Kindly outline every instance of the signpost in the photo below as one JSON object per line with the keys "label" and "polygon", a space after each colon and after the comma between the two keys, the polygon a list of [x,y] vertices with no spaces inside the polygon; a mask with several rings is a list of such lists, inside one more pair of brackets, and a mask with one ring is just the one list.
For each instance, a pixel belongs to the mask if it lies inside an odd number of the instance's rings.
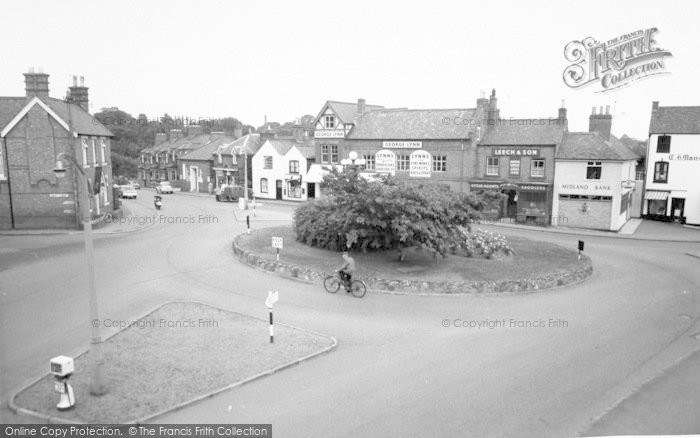
{"label": "signpost", "polygon": [[581,254],[584,250],[584,241],[580,240],[578,242],[578,260],[581,260]]}
{"label": "signpost", "polygon": [[273,309],[272,311],[273,306],[279,299],[279,295],[278,291],[268,291],[268,295],[265,303],[268,308],[269,312],[269,327],[270,343],[274,343],[273,315]]}
{"label": "signpost", "polygon": [[250,234],[250,218],[248,214],[246,218],[247,228],[247,234]]}
{"label": "signpost", "polygon": [[283,247],[283,238],[281,237],[274,237],[273,235],[272,240],[272,247],[277,249],[276,250],[276,260],[279,261],[279,255],[280,249],[284,248]]}

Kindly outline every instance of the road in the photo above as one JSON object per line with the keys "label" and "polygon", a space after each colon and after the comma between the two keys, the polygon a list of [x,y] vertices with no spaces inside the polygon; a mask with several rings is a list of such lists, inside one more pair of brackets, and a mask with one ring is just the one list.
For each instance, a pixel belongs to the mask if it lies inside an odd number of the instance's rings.
{"label": "road", "polygon": [[[700,341],[690,336],[700,331],[700,271],[697,260],[685,252],[698,252],[699,244],[654,242],[586,237],[586,252],[594,261],[595,274],[583,284],[525,295],[436,297],[369,294],[359,301],[344,294],[326,294],[322,287],[284,279],[240,264],[230,253],[231,237],[245,230],[245,223],[235,204],[217,203],[208,198],[177,194],[165,197],[164,220],[135,233],[96,237],[95,247],[101,318],[132,320],[168,300],[193,299],[265,318],[264,300],[268,290],[280,290],[275,320],[337,337],[339,347],[332,353],[156,419],[160,422],[199,422],[272,423],[276,436],[512,436],[553,437],[573,435],[587,429],[591,421],[644,382],[699,347]],[[58,354],[77,354],[89,344],[87,284],[80,234],[68,236],[34,237],[0,236],[0,371],[0,390],[4,399],[29,379],[47,372],[47,359]],[[271,203],[260,208],[252,228],[289,223],[291,208]],[[476,329],[455,326],[466,320],[505,320],[508,325],[543,320],[543,328],[503,327]],[[576,247],[577,236],[508,229],[509,233]],[[141,199],[132,202],[149,211],[149,191],[141,189]],[[3,422],[28,421],[3,410]]]}

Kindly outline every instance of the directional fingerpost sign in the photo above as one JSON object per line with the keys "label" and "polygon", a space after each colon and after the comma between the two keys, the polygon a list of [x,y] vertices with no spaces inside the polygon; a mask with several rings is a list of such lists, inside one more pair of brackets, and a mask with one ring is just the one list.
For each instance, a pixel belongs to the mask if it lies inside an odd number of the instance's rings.
{"label": "directional fingerpost sign", "polygon": [[277,249],[276,250],[276,258],[279,262],[279,255],[280,249],[284,248],[283,247],[283,238],[281,237],[272,237],[272,247]]}
{"label": "directional fingerpost sign", "polygon": [[579,251],[578,256],[578,260],[582,259],[581,258],[581,254],[583,250],[584,252],[584,241],[580,240],[578,242],[578,249]]}
{"label": "directional fingerpost sign", "polygon": [[269,327],[270,343],[274,343],[273,315],[272,307],[279,299],[279,295],[278,291],[268,291],[268,295],[265,303],[268,308],[269,312]]}

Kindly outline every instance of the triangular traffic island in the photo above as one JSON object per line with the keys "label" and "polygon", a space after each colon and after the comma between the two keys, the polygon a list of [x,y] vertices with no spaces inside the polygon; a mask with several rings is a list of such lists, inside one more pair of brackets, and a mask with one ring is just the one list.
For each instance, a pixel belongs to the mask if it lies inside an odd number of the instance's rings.
{"label": "triangular traffic island", "polygon": [[59,394],[54,391],[54,377],[46,375],[23,389],[11,398],[10,405],[17,412],[34,416],[50,422],[111,423],[141,422],[250,381],[265,376],[329,351],[337,345],[332,337],[282,324],[275,324],[275,342],[269,343],[268,320],[249,316],[196,302],[174,302],[165,304],[144,316],[129,322],[129,326],[103,342],[108,390],[107,394],[97,397],[89,394],[90,369],[89,352],[75,358],[75,372],[69,381],[75,392],[76,403],[74,409],[62,412],[56,409]]}

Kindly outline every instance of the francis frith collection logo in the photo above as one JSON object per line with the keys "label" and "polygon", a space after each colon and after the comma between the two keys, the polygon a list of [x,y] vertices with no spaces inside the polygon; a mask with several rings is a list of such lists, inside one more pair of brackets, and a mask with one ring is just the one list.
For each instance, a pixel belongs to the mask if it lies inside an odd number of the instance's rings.
{"label": "francis frith collection logo", "polygon": [[617,89],[639,79],[661,74],[667,74],[664,58],[672,56],[670,51],[657,47],[655,36],[658,28],[649,28],[622,35],[604,42],[600,42],[591,37],[586,38],[580,41],[572,41],[565,46],[565,59],[572,63],[564,70],[563,79],[566,85],[572,88],[580,88],[584,86],[599,83],[602,89],[596,92],[605,92]]}

